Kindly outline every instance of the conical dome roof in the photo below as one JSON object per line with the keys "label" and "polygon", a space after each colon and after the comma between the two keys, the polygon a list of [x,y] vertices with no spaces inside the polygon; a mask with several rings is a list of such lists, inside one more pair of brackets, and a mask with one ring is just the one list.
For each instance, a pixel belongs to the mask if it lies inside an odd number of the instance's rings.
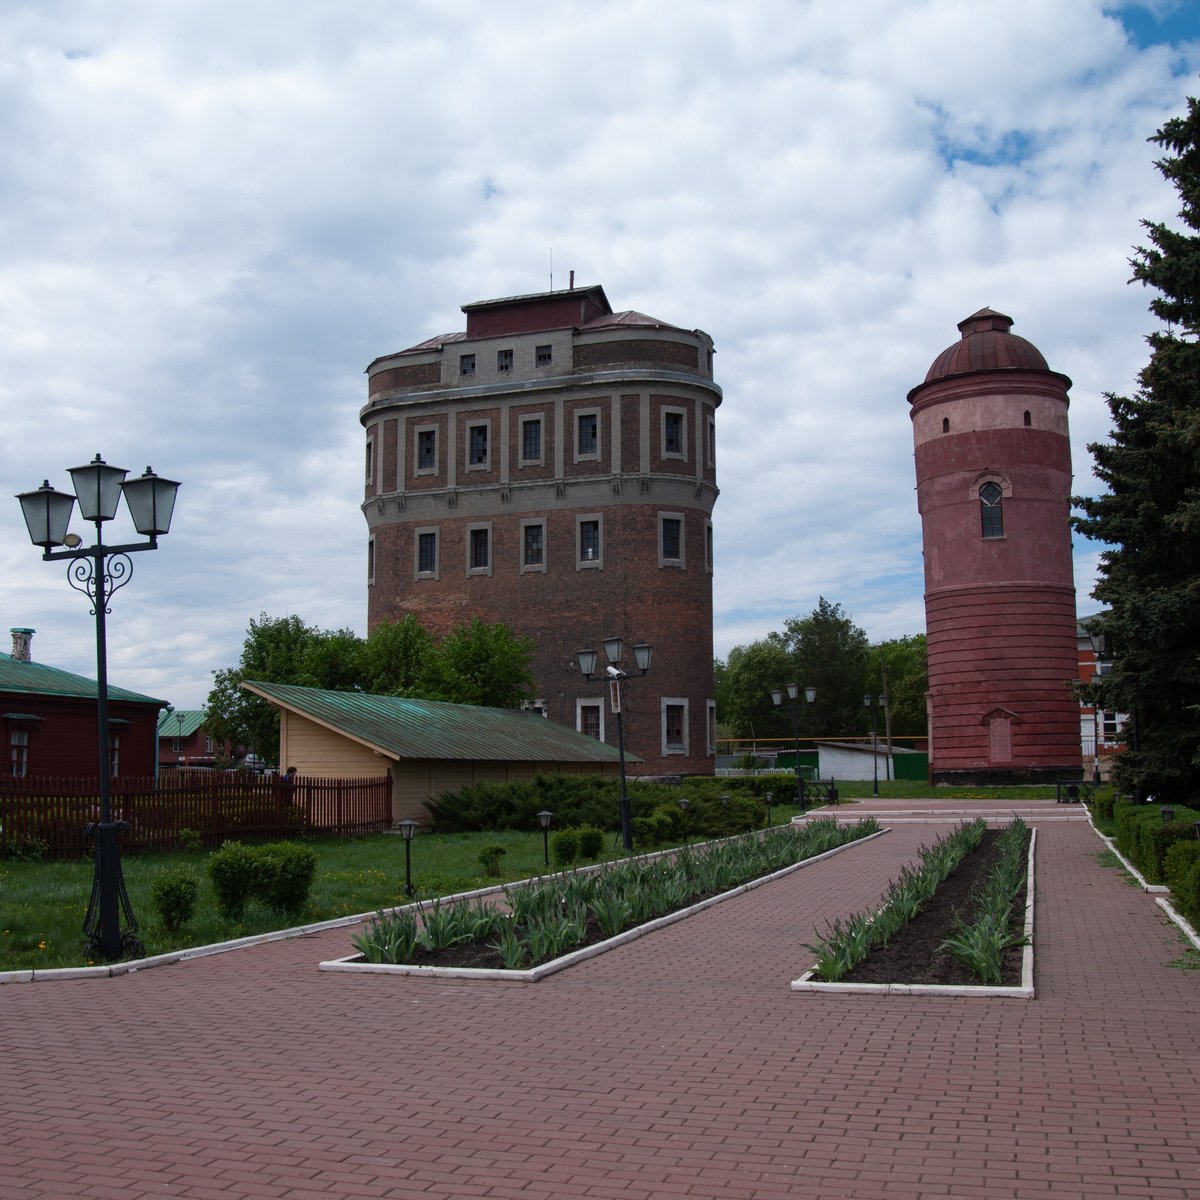
{"label": "conical dome roof", "polygon": [[934,360],[925,377],[925,383],[965,373],[992,370],[1050,370],[1040,350],[1024,338],[1011,334],[1012,318],[989,308],[983,308],[961,321],[957,326],[962,335],[961,339],[946,349]]}

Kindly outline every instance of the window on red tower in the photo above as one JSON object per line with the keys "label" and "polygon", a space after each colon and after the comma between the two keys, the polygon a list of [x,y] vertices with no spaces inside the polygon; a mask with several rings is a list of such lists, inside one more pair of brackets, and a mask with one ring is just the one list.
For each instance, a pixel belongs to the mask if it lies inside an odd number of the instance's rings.
{"label": "window on red tower", "polygon": [[983,485],[979,491],[981,515],[981,536],[986,539],[1004,537],[1002,498],[1002,490],[996,483],[990,482]]}

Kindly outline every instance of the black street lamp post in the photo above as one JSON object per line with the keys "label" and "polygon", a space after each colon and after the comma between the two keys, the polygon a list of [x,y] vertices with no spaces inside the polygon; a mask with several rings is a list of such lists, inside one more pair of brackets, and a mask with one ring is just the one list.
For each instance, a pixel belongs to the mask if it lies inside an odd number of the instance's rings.
{"label": "black street lamp post", "polygon": [[[627,788],[624,740],[622,718],[621,682],[629,677],[620,665],[624,643],[620,637],[608,637],[602,643],[608,662],[606,673],[610,688],[610,705],[617,718],[620,777],[620,827],[623,845],[627,852],[632,852],[633,844],[631,811]],[[590,681],[596,672],[597,652],[591,649],[577,651],[578,666],[582,675]],[[636,665],[643,677],[649,669],[654,648],[645,642],[633,646]]]}
{"label": "black street lamp post", "polygon": [[887,701],[886,695],[880,694],[877,698],[871,694],[864,694],[864,706],[870,710],[872,719],[872,750],[873,772],[873,797],[879,797],[878,781],[878,713],[880,709],[886,709]]}
{"label": "black street lamp post", "polygon": [[410,897],[414,894],[415,888],[412,882],[411,865],[411,846],[412,840],[419,823],[415,819],[407,818],[399,821],[398,825],[405,843],[405,893]]}
{"label": "black street lamp post", "polygon": [[554,813],[546,809],[537,813],[537,815],[543,835],[544,849],[544,866],[549,867],[548,834],[549,827]]}
{"label": "black street lamp post", "polygon": [[689,824],[688,817],[689,815],[690,801],[685,797],[679,799],[679,805],[683,815],[683,838],[685,845],[689,837]]}
{"label": "black street lamp post", "polygon": [[[784,711],[790,713],[794,745],[796,780],[796,803],[801,808],[805,807],[805,791],[799,756],[800,752],[797,717],[800,706],[798,697],[801,689],[796,683],[789,683],[783,688],[772,690],[771,695],[773,703]],[[807,686],[803,690],[805,702],[809,704],[814,703],[816,696],[816,687]],[[789,703],[784,704],[785,689]]]}
{"label": "black street lamp post", "polygon": [[[43,548],[43,560],[74,560],[68,571],[68,583],[92,601],[96,627],[98,744],[100,822],[89,824],[87,832],[96,838],[94,883],[83,928],[90,954],[97,952],[109,961],[141,956],[145,950],[137,935],[138,925],[127,895],[120,862],[119,835],[128,823],[111,819],[111,752],[108,713],[106,618],[110,596],[129,581],[133,570],[127,554],[157,548],[157,538],[168,533],[179,483],[159,477],[148,467],[142,476],[126,481],[127,469],[110,466],[98,454],[90,464],[69,469],[76,496],[53,489],[47,479],[39,489],[18,495],[32,543]],[[103,523],[114,518],[123,494],[137,532],[148,540],[141,543],[107,546],[103,542]],[[96,544],[82,549],[82,539],[66,531],[77,498],[82,519],[96,525]]]}

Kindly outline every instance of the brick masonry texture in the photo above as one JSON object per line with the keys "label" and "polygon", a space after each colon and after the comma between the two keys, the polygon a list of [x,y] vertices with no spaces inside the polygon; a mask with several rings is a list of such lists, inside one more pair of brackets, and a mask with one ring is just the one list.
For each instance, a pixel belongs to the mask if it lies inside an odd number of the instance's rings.
{"label": "brick masonry texture", "polygon": [[426,1200],[507,1197],[735,1200],[928,1198],[1183,1200],[1200,1192],[1200,1152],[1194,1116],[1200,1104],[1199,973],[1171,967],[1184,945],[1149,897],[1097,862],[1098,838],[1050,802],[1038,824],[1036,1001],[792,994],[788,983],[812,962],[803,946],[826,921],[866,907],[940,829],[915,823],[531,986],[322,974],[315,963],[350,951],[346,931],[331,931],[120,977],[0,988],[4,1041],[0,1198],[74,1196],[211,1200],[389,1197]]}

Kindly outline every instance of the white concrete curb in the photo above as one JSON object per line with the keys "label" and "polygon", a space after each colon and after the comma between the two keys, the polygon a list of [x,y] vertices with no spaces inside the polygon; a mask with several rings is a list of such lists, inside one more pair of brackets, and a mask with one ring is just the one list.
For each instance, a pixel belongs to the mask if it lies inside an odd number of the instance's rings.
{"label": "white concrete curb", "polygon": [[856,846],[862,845],[888,832],[883,829],[787,867],[675,912],[625,931],[612,938],[525,970],[428,967],[412,965],[365,964],[357,954],[319,963],[319,970],[334,972],[400,975],[430,978],[453,978],[485,981],[534,982],[692,915],[723,901],[742,894]]}
{"label": "white concrete curb", "polygon": [[792,991],[876,995],[908,995],[964,997],[985,997],[1031,999],[1035,998],[1033,967],[1034,905],[1035,876],[1034,868],[1037,828],[1031,828],[1030,846],[1027,859],[1027,896],[1023,931],[1027,939],[1022,958],[1022,981],[1020,985],[1008,987],[988,985],[917,985],[893,983],[879,984],[830,983],[814,981],[815,967],[793,980],[790,986]]}

